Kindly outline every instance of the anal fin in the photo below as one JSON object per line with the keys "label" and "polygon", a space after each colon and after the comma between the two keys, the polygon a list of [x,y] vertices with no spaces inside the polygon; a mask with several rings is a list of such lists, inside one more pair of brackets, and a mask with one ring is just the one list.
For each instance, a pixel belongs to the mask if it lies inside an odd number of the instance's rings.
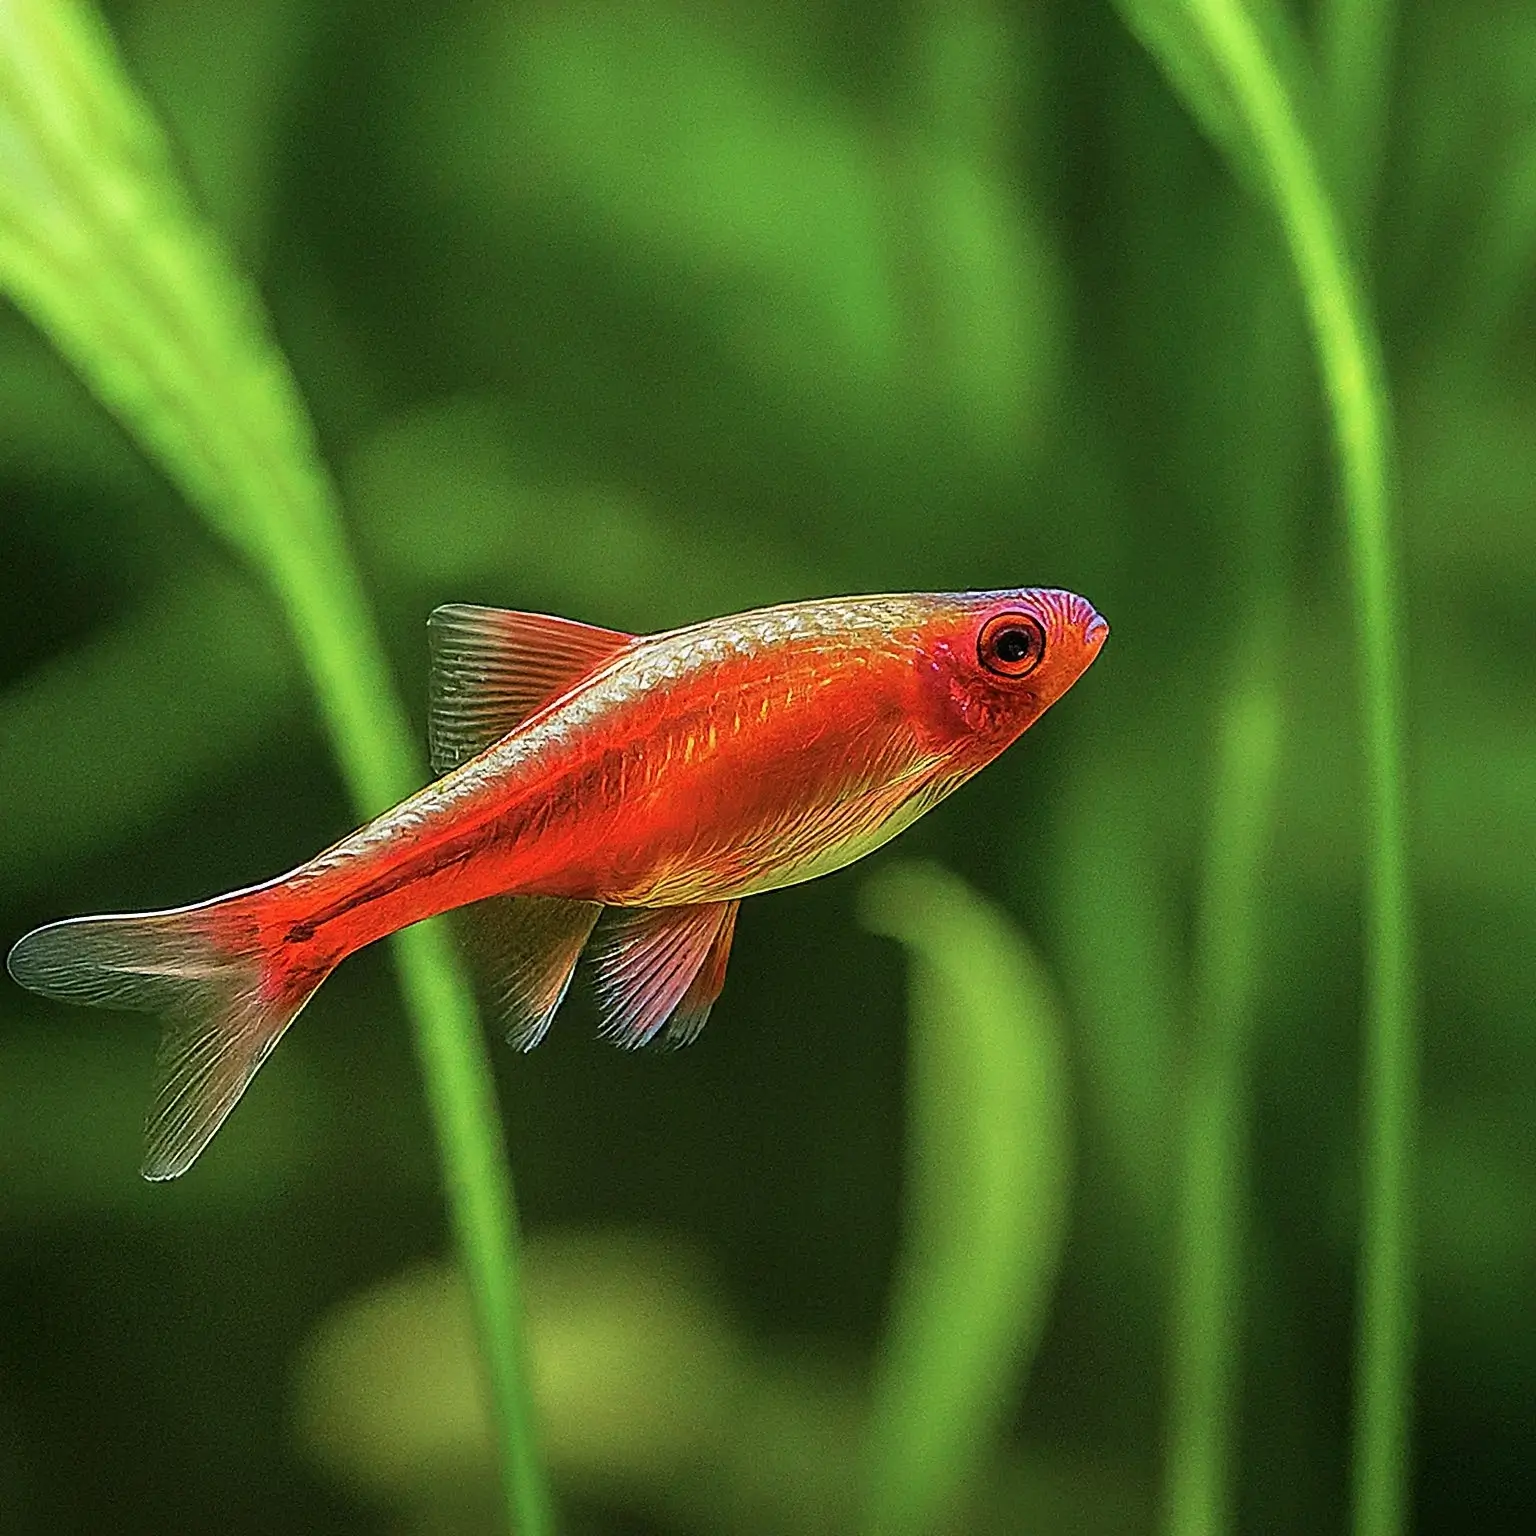
{"label": "anal fin", "polygon": [[602,908],[600,903],[550,897],[513,895],[482,900],[460,909],[457,916],[490,992],[490,1003],[501,1020],[508,1040],[517,1049],[528,1050],[540,1042],[567,991],[573,973]]}
{"label": "anal fin", "polygon": [[603,1034],[626,1046],[638,1046],[650,1042],[665,1025],[667,1042],[682,1045],[697,1036],[723,986],[739,901],[666,908],[613,909],[593,944]]}

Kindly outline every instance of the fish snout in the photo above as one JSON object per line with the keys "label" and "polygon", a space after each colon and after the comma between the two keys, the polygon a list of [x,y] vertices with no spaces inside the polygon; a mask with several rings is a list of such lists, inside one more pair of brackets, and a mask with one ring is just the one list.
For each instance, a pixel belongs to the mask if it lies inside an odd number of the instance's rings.
{"label": "fish snout", "polygon": [[1087,600],[1075,594],[1071,606],[1071,616],[1082,638],[1082,645],[1095,656],[1109,633],[1109,625]]}

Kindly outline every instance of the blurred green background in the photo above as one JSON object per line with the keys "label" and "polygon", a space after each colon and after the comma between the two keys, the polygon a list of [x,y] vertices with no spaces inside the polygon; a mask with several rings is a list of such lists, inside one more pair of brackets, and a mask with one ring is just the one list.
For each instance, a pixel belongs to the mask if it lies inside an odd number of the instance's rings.
{"label": "blurred green background", "polygon": [[[1344,1528],[1357,1225],[1362,856],[1352,617],[1328,437],[1294,283],[1269,213],[1236,182],[1108,4],[303,4],[296,0],[140,0],[105,12],[128,68],[171,133],[183,175],[259,289],[313,414],[397,675],[424,723],[426,612],[447,600],[539,609],[639,632],[805,595],[1041,583],[1081,590],[1114,626],[1099,665],[1026,741],[870,865],[748,906],[720,1007],[692,1050],[622,1055],[594,1040],[591,1003],[578,995],[536,1054],[494,1053],[526,1231],[537,1394],[567,1531],[846,1532],[904,1233],[931,1236],[946,1167],[910,1161],[915,1091],[933,1051],[962,995],[922,984],[925,933],[980,930],[1024,967],[1021,1071],[1043,1089],[1032,1109],[1033,1333],[1015,1341],[949,1530],[1147,1532],[1160,1518],[1181,1068],[1190,1041],[1192,949],[1222,706],[1257,603],[1271,604],[1284,735],[1255,966],[1236,1526],[1247,1531]],[[331,980],[200,1164],[174,1187],[137,1180],[153,1028],[0,992],[0,1530],[491,1532],[494,1482],[430,1134],[392,969],[370,951]],[[1390,129],[1359,237],[1394,396],[1424,1082],[1414,1520],[1420,1531],[1527,1530],[1536,1522],[1536,1163],[1530,1134],[1536,1093],[1536,10],[1494,3],[1405,8],[1392,50]],[[61,914],[172,905],[267,877],[333,841],[354,819],[276,607],[14,309],[0,308],[0,942]]]}

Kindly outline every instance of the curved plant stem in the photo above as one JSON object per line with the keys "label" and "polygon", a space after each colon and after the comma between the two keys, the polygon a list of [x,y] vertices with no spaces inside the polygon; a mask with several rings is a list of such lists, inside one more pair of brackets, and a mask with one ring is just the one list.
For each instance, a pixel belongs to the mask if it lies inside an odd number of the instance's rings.
{"label": "curved plant stem", "polygon": [[[75,0],[0,0],[0,281],[210,524],[239,549],[274,590],[302,655],[357,810],[368,816],[411,793],[424,776],[301,400],[251,292],[179,185],[157,125],[132,88],[95,14]],[[429,923],[397,935],[395,952],[436,1131],[453,1224],[467,1275],[487,1372],[510,1523],[520,1536],[540,1536],[549,1529],[549,1505],[535,1448],[527,1383],[514,1202],[490,1068],[467,986],[444,928]]]}
{"label": "curved plant stem", "polygon": [[1280,741],[1280,700],[1275,674],[1277,625],[1258,613],[1221,710],[1214,790],[1199,898],[1193,994],[1193,1028],[1183,1108],[1183,1143],[1170,1336],[1170,1395],[1164,1529],[1172,1536],[1217,1536],[1231,1528],[1230,1485],[1240,1333],[1240,1300],[1247,1157],[1247,1055],[1258,976],[1263,869],[1272,830]]}
{"label": "curved plant stem", "polygon": [[1340,461],[1358,626],[1358,670],[1363,701],[1368,817],[1367,1013],[1364,1088],[1364,1225],[1353,1481],[1356,1536],[1389,1536],[1403,1529],[1406,1512],[1413,1311],[1411,1198],[1417,1082],[1403,798],[1402,701],[1395,578],[1391,550],[1387,477],[1387,402],[1367,315],[1345,255],[1344,238],[1290,96],[1242,0],[1187,0],[1188,12],[1227,80],[1236,106],[1255,142],[1299,279],[1331,411]]}

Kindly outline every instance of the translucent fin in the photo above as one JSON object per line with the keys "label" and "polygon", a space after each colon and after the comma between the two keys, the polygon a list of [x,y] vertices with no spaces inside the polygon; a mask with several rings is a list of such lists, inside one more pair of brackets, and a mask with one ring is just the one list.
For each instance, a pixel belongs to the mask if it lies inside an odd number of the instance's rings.
{"label": "translucent fin", "polygon": [[554,617],[456,603],[435,609],[428,622],[431,663],[429,737],[433,771],[445,773],[494,743],[543,706],[557,698],[635,641],[632,635]]}
{"label": "translucent fin", "polygon": [[457,916],[491,991],[491,1004],[501,1018],[509,1041],[517,1049],[529,1050],[540,1042],[565,995],[583,949],[603,908],[599,903],[532,896],[509,896],[482,900],[459,910]]}
{"label": "translucent fin", "polygon": [[[737,903],[725,902],[666,908],[614,909],[595,939],[593,953],[603,1034],[626,1046],[646,1044],[674,1014],[689,1009],[678,1021],[679,1042],[696,1034],[720,990]],[[716,957],[715,947],[724,930],[724,942]]]}
{"label": "translucent fin", "polygon": [[681,1046],[691,1043],[702,1029],[723,987],[740,901],[724,903],[725,910],[718,930],[703,963],[666,1025],[662,1040],[666,1046]]}
{"label": "translucent fin", "polygon": [[18,983],[44,996],[84,1004],[163,1014],[167,1025],[157,1057],[156,1091],[146,1126],[145,1178],[172,1179],[189,1168],[225,1119],[264,1060],[330,968],[293,971],[274,988],[265,975],[253,928],[242,949],[224,937],[231,924],[214,920],[212,908],[194,908],[175,912],[67,920],[33,931],[15,944],[7,966]]}

